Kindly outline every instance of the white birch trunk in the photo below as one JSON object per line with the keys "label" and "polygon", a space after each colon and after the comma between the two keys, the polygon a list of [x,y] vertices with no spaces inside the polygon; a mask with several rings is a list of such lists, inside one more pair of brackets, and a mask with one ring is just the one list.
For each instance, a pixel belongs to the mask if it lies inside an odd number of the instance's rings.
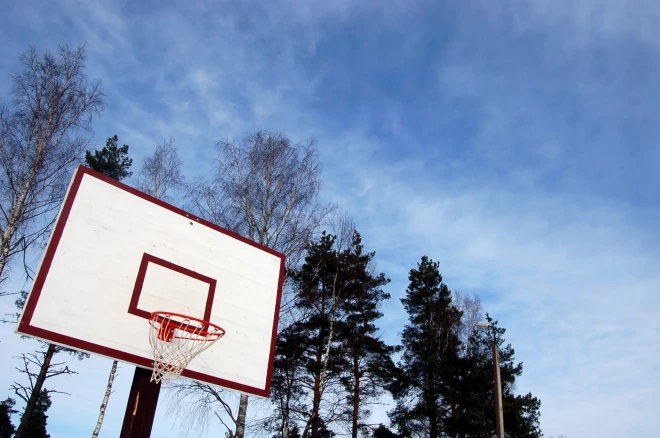
{"label": "white birch trunk", "polygon": [[96,426],[92,434],[92,438],[97,438],[100,432],[106,410],[111,393],[114,380],[116,373],[118,363],[117,361],[113,361],[104,397],[102,403],[100,407],[100,411]]}

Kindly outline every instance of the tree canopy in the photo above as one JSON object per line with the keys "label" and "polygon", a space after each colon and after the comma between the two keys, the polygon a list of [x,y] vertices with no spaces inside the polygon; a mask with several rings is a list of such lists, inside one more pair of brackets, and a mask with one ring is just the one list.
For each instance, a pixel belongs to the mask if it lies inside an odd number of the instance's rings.
{"label": "tree canopy", "polygon": [[62,45],[56,53],[47,51],[40,53],[32,47],[20,56],[21,72],[11,76],[10,98],[0,100],[0,211],[0,283],[6,278],[6,269],[14,257],[49,235],[55,218],[54,214],[59,208],[67,189],[71,172],[79,162],[85,146],[89,140],[89,130],[93,121],[100,113],[104,105],[100,81],[89,81],[85,73],[87,54],[85,45],[73,49]]}
{"label": "tree canopy", "polygon": [[45,414],[52,404],[48,390],[43,389],[37,399],[37,403],[28,422],[24,437],[29,438],[49,438],[50,436],[47,432],[47,422],[48,416]]}
{"label": "tree canopy", "polygon": [[118,181],[131,176],[133,174],[129,170],[132,164],[132,160],[128,155],[129,146],[125,144],[118,148],[118,135],[107,138],[106,145],[100,150],[92,152],[86,150],[85,157],[85,162],[90,168]]}
{"label": "tree canopy", "polygon": [[503,398],[505,432],[508,437],[525,438],[538,438],[542,436],[539,426],[540,401],[531,395],[514,395],[515,378],[522,374],[522,364],[515,364],[513,347],[504,343],[504,330],[486,314],[491,326],[488,332],[476,331],[474,327],[468,327],[469,338],[461,341],[462,334],[466,333],[464,325],[473,323],[473,315],[466,319],[452,301],[452,293],[442,281],[438,264],[425,256],[409,274],[409,285],[401,301],[409,316],[409,323],[405,326],[402,336],[403,354],[400,363],[400,377],[393,386],[393,395],[397,403],[395,409],[390,412],[390,417],[401,437],[420,437],[489,438],[495,435],[495,398],[492,347],[496,341],[499,351]]}
{"label": "tree canopy", "polygon": [[10,438],[15,434],[16,428],[12,422],[11,416],[19,411],[14,409],[15,404],[15,400],[11,398],[8,398],[0,403],[0,438]]}

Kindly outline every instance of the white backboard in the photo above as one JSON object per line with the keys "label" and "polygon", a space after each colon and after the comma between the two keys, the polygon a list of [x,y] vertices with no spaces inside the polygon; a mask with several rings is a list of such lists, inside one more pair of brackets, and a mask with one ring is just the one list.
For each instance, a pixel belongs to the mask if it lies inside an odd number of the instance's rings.
{"label": "white backboard", "polygon": [[235,234],[123,184],[80,166],[74,176],[17,329],[20,333],[88,352],[105,356],[151,369],[153,357],[148,337],[150,312],[165,311],[184,314],[210,321],[226,330],[225,336],[193,360],[182,376],[264,397],[269,395],[285,261],[283,255]]}

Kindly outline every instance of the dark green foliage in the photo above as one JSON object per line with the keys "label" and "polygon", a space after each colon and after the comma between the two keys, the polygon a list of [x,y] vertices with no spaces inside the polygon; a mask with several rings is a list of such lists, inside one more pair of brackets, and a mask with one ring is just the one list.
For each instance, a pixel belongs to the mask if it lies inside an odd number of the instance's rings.
{"label": "dark green foliage", "polygon": [[46,430],[48,416],[45,414],[52,404],[47,390],[42,390],[38,399],[34,410],[30,418],[25,434],[25,438],[49,438],[50,436]]}
{"label": "dark green foliage", "polygon": [[374,438],[399,438],[399,435],[398,435],[382,424],[380,424],[379,427],[374,430],[372,436]]}
{"label": "dark green foliage", "polygon": [[133,174],[129,170],[132,164],[132,159],[128,157],[129,146],[125,144],[121,147],[117,147],[118,137],[119,136],[115,135],[107,139],[106,146],[100,150],[96,150],[93,154],[87,150],[85,154],[85,162],[90,168],[118,181],[130,176]]}
{"label": "dark green foliage", "polygon": [[303,354],[307,346],[307,337],[305,333],[300,333],[292,328],[286,328],[278,336],[271,385],[271,399],[275,405],[277,421],[270,424],[278,433],[276,437],[283,436],[282,432],[288,428],[290,434],[294,431],[299,435],[289,435],[297,438],[301,435],[295,424],[296,412],[307,412],[309,407],[304,398],[305,392],[301,384],[306,362]]}
{"label": "dark green foliage", "polygon": [[[299,421],[306,423],[310,438],[331,436],[332,432],[324,420],[323,409],[329,397],[344,404],[341,416],[352,423],[351,432],[355,437],[363,426],[360,420],[368,414],[367,403],[382,393],[394,368],[391,356],[395,349],[387,345],[378,338],[375,322],[382,315],[378,309],[381,302],[390,297],[381,288],[390,281],[382,274],[374,275],[370,270],[375,253],[365,253],[359,232],[354,231],[351,239],[344,248],[337,248],[337,237],[323,232],[319,240],[308,246],[305,264],[289,273],[295,293],[295,309],[301,316],[281,332],[278,338],[272,390],[271,394],[282,421],[278,428],[279,432]],[[336,403],[331,409],[336,412]]]}
{"label": "dark green foliage", "polygon": [[400,366],[402,370],[402,376],[393,387],[393,395],[397,403],[396,408],[389,413],[393,422],[402,436],[419,436],[434,438],[439,437],[444,429],[444,424],[450,414],[445,399],[451,396],[452,388],[458,379],[460,342],[456,330],[460,323],[461,312],[452,305],[450,290],[443,282],[439,270],[439,264],[424,256],[416,268],[410,271],[406,296],[401,300],[409,316],[409,323],[405,326],[402,336],[403,354]]}
{"label": "dark green foliage", "polygon": [[321,418],[318,422],[318,430],[317,432],[313,432],[310,436],[314,437],[323,438],[334,438],[336,435],[333,431],[328,428],[327,427],[325,423]]}
{"label": "dark green foliage", "polygon": [[299,428],[296,426],[295,426],[290,430],[289,434],[289,438],[299,438],[301,437]]}
{"label": "dark green foliage", "polygon": [[[390,281],[382,274],[374,275],[370,269],[376,254],[365,253],[359,233],[355,232],[349,246],[337,249],[337,237],[325,233],[309,247],[304,264],[298,269],[290,272],[291,285],[295,293],[294,305],[299,317],[281,332],[278,339],[271,396],[276,404],[277,438],[287,429],[290,437],[320,438],[333,435],[331,428],[341,421],[354,437],[361,435],[385,438],[413,437],[492,438],[495,433],[494,387],[492,347],[494,339],[499,347],[503,397],[505,436],[512,438],[538,438],[542,436],[539,426],[540,401],[531,395],[514,395],[515,378],[522,374],[522,364],[515,364],[513,347],[504,343],[505,330],[489,317],[492,327],[487,331],[474,331],[466,347],[459,339],[463,314],[453,305],[451,291],[442,281],[438,263],[424,257],[410,273],[406,295],[401,301],[410,319],[402,334],[402,356],[398,367],[390,359],[396,349],[383,343],[377,336],[376,320],[382,316],[378,305],[390,296],[381,289]],[[389,413],[394,431],[382,425],[371,432],[363,420],[369,415],[368,404],[385,390],[392,391],[397,406]]]}
{"label": "dark green foliage", "polygon": [[349,361],[341,379],[347,393],[347,417],[351,419],[352,438],[356,438],[360,430],[365,427],[360,420],[367,418],[370,412],[365,408],[369,401],[381,395],[392,378],[395,367],[391,357],[397,349],[384,343],[378,336],[378,329],[375,323],[383,315],[379,309],[382,302],[391,297],[381,289],[391,281],[382,273],[374,275],[370,270],[376,252],[365,253],[360,234],[355,230],[349,250],[343,252],[340,257],[345,275],[346,295],[340,306],[343,317],[342,323],[338,327],[338,340],[342,343],[343,351]]}
{"label": "dark green foliage", "polygon": [[[289,428],[288,437],[289,438],[301,438],[300,430],[298,426],[296,425],[295,425],[291,428]],[[283,435],[280,433],[276,433],[276,434],[271,437],[273,438],[282,438]]]}
{"label": "dark green foliage", "polygon": [[[319,383],[322,366],[323,343],[327,341],[327,324],[331,298],[327,297],[328,291],[324,286],[328,280],[328,270],[337,264],[336,253],[333,249],[335,237],[323,234],[322,238],[309,246],[306,262],[299,270],[287,272],[295,284],[295,309],[304,315],[284,328],[278,336],[274,361],[274,370],[272,379],[271,398],[275,405],[277,424],[272,425],[278,436],[283,436],[285,431],[294,429],[297,421],[308,421],[303,414],[311,411],[309,391],[312,386],[316,396],[312,396],[314,402],[319,403]],[[315,287],[305,288],[305,282],[315,277],[313,265],[317,265],[320,274]],[[330,361],[329,366],[334,368],[334,363]]]}
{"label": "dark green foliage", "polygon": [[498,323],[487,316],[492,325],[488,330],[479,330],[474,332],[470,340],[470,346],[462,360],[461,374],[465,377],[456,385],[452,403],[452,417],[447,423],[447,429],[453,436],[470,438],[489,437],[494,434],[495,426],[493,356],[492,358],[493,331],[499,348],[500,368],[503,395],[504,427],[507,437],[516,438],[537,438],[542,436],[539,426],[540,401],[530,394],[521,396],[513,393],[515,379],[521,375],[523,370],[521,363],[515,364],[514,350],[510,344],[505,344],[503,337],[506,329],[498,327]]}
{"label": "dark green foliage", "polygon": [[540,438],[539,417],[540,401],[529,394],[520,397],[513,393],[515,379],[522,374],[522,364],[515,364],[513,347],[504,344],[503,336],[505,330],[489,317],[492,327],[486,331],[480,330],[473,332],[466,351],[457,336],[461,314],[452,304],[450,291],[442,282],[437,263],[423,257],[417,268],[410,271],[410,284],[402,302],[409,316],[409,322],[404,329],[402,337],[404,352],[400,365],[402,375],[392,387],[397,406],[388,414],[402,437],[416,437],[491,438],[495,433],[494,382],[492,347],[495,338],[499,346],[501,375],[503,391],[504,427],[507,438]]}
{"label": "dark green foliage", "polygon": [[16,430],[15,426],[13,424],[10,416],[19,412],[14,409],[15,404],[15,400],[11,398],[8,398],[0,403],[0,438],[11,438]]}
{"label": "dark green foliage", "polygon": [[[290,400],[290,404],[304,408],[307,415],[301,419],[309,424],[311,436],[315,438],[320,437],[326,427],[323,422],[320,413],[323,401],[323,381],[336,380],[347,363],[338,343],[334,341],[339,309],[338,299],[344,285],[338,252],[335,248],[336,237],[323,233],[320,239],[309,246],[305,262],[300,269],[290,272],[296,293],[295,300],[296,309],[305,315],[294,322],[282,332],[278,346],[278,364],[285,364],[288,368],[277,370],[276,377],[288,374],[293,380],[284,383],[309,389],[300,393],[301,400]],[[294,393],[287,388],[288,394]]]}

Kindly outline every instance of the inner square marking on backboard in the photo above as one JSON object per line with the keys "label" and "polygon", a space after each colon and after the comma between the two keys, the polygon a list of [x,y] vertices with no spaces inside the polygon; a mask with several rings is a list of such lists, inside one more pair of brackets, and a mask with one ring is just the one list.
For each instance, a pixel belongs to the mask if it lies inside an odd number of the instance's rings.
{"label": "inner square marking on backboard", "polygon": [[[207,297],[204,310],[203,318],[206,322],[210,320],[213,302],[216,286],[216,280],[176,264],[144,252],[140,265],[128,310],[128,313],[135,315],[148,320],[151,318],[151,312],[138,307],[146,276],[149,264],[154,264],[208,284],[209,285]],[[172,309],[152,309],[152,311],[166,311]]]}

